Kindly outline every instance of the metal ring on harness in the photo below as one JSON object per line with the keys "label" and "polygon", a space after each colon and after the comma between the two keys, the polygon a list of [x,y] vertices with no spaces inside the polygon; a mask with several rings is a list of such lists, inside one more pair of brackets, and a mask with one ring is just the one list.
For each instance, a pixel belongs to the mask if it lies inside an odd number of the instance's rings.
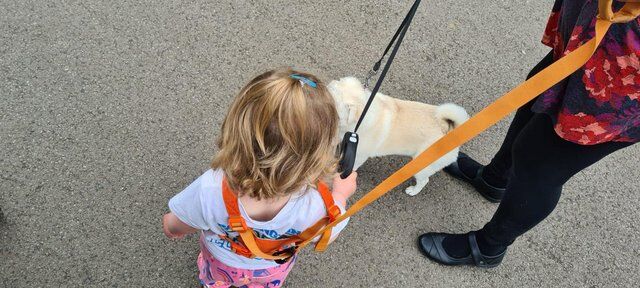
{"label": "metal ring on harness", "polygon": [[286,254],[290,254],[290,256],[286,258],[273,260],[278,264],[283,264],[287,262],[294,256],[296,251],[296,247],[294,246],[287,248],[276,252],[272,254],[275,256]]}

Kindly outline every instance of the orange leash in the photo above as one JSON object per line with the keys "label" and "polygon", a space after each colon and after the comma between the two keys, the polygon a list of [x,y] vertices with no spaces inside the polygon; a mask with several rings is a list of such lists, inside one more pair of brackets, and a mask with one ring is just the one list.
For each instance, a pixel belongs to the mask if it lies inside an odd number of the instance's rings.
{"label": "orange leash", "polygon": [[284,259],[308,245],[318,236],[323,235],[317,248],[321,251],[325,249],[328,243],[332,228],[353,215],[440,158],[447,153],[467,142],[508,115],[570,75],[585,64],[591,57],[604,37],[610,26],[614,23],[624,23],[634,20],[640,13],[640,3],[627,3],[616,14],[612,10],[612,0],[599,0],[599,13],[595,29],[595,37],[582,45],[499,98],[470,119],[441,138],[418,156],[386,179],[355,203],[343,214],[335,218],[330,215],[324,218],[298,236],[301,242],[297,243],[296,250],[282,255],[271,255],[262,251],[256,241],[252,230],[244,227],[239,223],[233,223],[239,227],[241,239],[254,256],[266,259]]}
{"label": "orange leash", "polygon": [[[531,78],[518,86],[501,97],[464,123],[441,138],[414,159],[390,176],[351,206],[345,213],[319,231],[314,237],[333,227],[356,213],[443,156],[447,153],[467,142],[508,115],[570,75],[585,64],[589,60],[604,37],[610,26],[614,23],[624,23],[634,20],[640,13],[640,3],[627,3],[615,14],[612,10],[612,0],[599,0],[599,13],[595,29],[595,37],[565,56],[561,58]],[[300,244],[297,249],[302,249],[311,242],[311,238]]]}

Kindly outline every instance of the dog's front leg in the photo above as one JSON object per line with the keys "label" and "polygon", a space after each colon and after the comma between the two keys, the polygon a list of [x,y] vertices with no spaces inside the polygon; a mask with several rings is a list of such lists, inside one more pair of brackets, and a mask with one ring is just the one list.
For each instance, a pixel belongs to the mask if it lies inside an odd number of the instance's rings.
{"label": "dog's front leg", "polygon": [[426,185],[429,181],[429,177],[435,173],[436,172],[432,169],[434,168],[430,166],[425,168],[416,174],[415,173],[414,177],[416,181],[416,185],[407,187],[405,191],[408,195],[413,196],[417,195]]}

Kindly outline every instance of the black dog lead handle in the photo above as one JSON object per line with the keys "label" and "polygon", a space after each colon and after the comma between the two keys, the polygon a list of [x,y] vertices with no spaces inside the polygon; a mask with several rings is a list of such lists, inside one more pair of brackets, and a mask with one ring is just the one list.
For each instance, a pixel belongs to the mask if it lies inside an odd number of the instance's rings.
{"label": "black dog lead handle", "polygon": [[348,132],[344,134],[340,149],[341,149],[341,156],[339,162],[340,175],[341,179],[347,178],[352,172],[354,167],[356,156],[358,141],[359,141],[358,134],[354,132]]}

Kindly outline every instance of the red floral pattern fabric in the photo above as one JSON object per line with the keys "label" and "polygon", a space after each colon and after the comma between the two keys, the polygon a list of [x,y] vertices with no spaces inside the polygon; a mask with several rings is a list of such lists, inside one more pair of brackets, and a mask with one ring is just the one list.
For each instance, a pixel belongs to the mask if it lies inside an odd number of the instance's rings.
{"label": "red floral pattern fabric", "polygon": [[[640,142],[640,18],[629,23],[613,25],[592,57],[584,66],[569,77],[542,94],[533,106],[535,112],[550,114],[554,122],[554,128],[559,136],[569,141],[584,145],[592,145],[610,141],[633,142]],[[556,59],[564,56],[594,37],[595,18],[597,14],[597,0],[557,0],[548,22],[542,42],[552,48]],[[615,1],[616,9],[624,3]]]}

